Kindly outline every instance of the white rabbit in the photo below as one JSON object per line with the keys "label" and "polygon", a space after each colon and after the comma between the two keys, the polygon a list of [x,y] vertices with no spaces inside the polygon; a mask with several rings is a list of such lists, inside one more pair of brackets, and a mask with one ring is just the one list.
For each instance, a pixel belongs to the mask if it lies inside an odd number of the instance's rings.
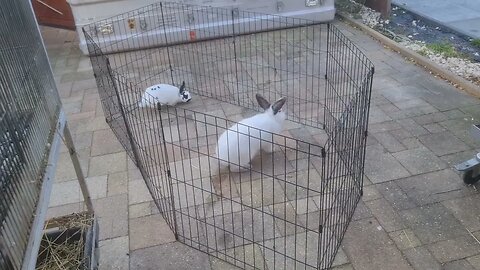
{"label": "white rabbit", "polygon": [[250,166],[250,162],[259,152],[262,149],[267,152],[273,152],[272,133],[281,133],[283,129],[283,125],[287,115],[281,110],[286,101],[285,97],[278,100],[272,105],[258,93],[256,97],[258,103],[265,111],[254,116],[243,120],[229,128],[219,137],[216,152],[217,157],[220,161],[219,169],[220,171],[230,165],[230,171],[237,172],[247,170]]}
{"label": "white rabbit", "polygon": [[159,84],[148,87],[145,91],[140,102],[139,103],[139,107],[150,107],[155,108],[159,105],[168,105],[173,106],[180,102],[189,102],[191,99],[191,94],[185,90],[185,82],[183,82],[180,88],[172,85],[166,84]]}

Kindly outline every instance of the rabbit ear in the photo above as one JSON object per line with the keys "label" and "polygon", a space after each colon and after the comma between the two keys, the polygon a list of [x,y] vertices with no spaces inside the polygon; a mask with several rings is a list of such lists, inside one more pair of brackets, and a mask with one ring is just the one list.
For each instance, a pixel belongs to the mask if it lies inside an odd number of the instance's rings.
{"label": "rabbit ear", "polygon": [[284,97],[280,99],[275,102],[272,106],[272,108],[274,115],[278,113],[281,110],[287,99],[288,98]]}
{"label": "rabbit ear", "polygon": [[256,96],[257,101],[261,108],[264,108],[262,109],[267,110],[270,106],[270,104],[264,97],[257,93]]}
{"label": "rabbit ear", "polygon": [[183,81],[181,86],[179,90],[180,94],[182,94],[185,90],[185,81]]}

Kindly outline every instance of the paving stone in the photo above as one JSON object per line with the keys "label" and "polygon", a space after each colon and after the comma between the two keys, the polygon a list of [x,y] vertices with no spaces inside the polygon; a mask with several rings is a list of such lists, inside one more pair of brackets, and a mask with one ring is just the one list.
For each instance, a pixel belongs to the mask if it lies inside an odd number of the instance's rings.
{"label": "paving stone", "polygon": [[105,114],[103,110],[102,103],[98,101],[96,102],[95,117],[96,118],[105,118]]}
{"label": "paving stone", "polygon": [[403,210],[413,208],[417,206],[407,195],[394,181],[390,181],[392,182],[388,182],[375,185],[375,186],[383,196],[391,205],[395,210]]}
{"label": "paving stone", "polygon": [[[390,131],[390,135],[391,133],[395,138],[401,142],[404,140],[404,139],[413,137],[414,135],[409,132],[406,130],[402,128],[396,130]],[[402,143],[403,146],[409,148],[404,144]]]}
{"label": "paving stone", "polygon": [[72,87],[72,82],[68,82],[66,83],[58,83],[56,84],[58,92],[59,92],[61,99],[66,98],[70,96],[70,94]]}
{"label": "paving stone", "polygon": [[431,133],[438,133],[446,131],[447,130],[438,124],[434,123],[431,124],[426,125],[422,126],[429,131]]}
{"label": "paving stone", "polygon": [[[202,224],[205,228],[201,229],[206,232],[206,239],[200,239],[200,243],[212,243],[216,243],[217,248],[220,249],[231,248],[245,241],[252,241],[254,238],[257,242],[263,239],[271,239],[281,234],[276,231],[275,220],[267,208],[264,208],[264,213],[257,209],[250,210],[246,210],[239,212],[235,212],[231,214],[220,215],[212,218],[207,218],[206,225]],[[216,223],[216,227],[212,226]]]}
{"label": "paving stone", "polygon": [[420,241],[415,235],[412,230],[408,229],[403,229],[401,230],[389,233],[390,238],[394,241],[398,248],[403,251],[404,250],[417,247],[423,244]]}
{"label": "paving stone", "polygon": [[379,103],[372,102],[372,104],[377,106],[384,112],[388,114],[388,113],[392,113],[401,111],[399,108],[386,99],[382,97],[380,97],[380,98],[385,100],[386,102],[382,104],[377,104]]}
{"label": "paving stone", "polygon": [[[330,204],[329,206],[329,201],[333,196],[332,197],[322,196],[309,196],[308,198],[304,198],[292,201],[289,202],[296,211],[296,213],[300,215],[308,213],[317,211],[319,210],[319,206],[321,206],[323,210],[327,209],[332,206]],[[320,205],[320,201],[322,200],[323,197],[323,205]]]}
{"label": "paving stone", "polygon": [[108,175],[107,188],[107,192],[108,196],[127,193],[128,191],[128,176],[127,172],[118,172],[120,173],[116,173],[110,174]]}
{"label": "paving stone", "polygon": [[152,197],[144,181],[140,179],[141,180],[136,180],[128,182],[128,189],[129,203],[130,205],[135,204],[152,201]]}
{"label": "paving stone", "polygon": [[435,171],[446,168],[446,164],[427,148],[417,148],[392,154],[412,175]]}
{"label": "paving stone", "polygon": [[311,135],[306,129],[302,127],[303,128],[290,129],[289,132],[294,138],[303,141],[308,142],[312,142],[314,141]]}
{"label": "paving stone", "polygon": [[396,269],[412,269],[407,262],[402,256],[401,252],[396,248],[394,244],[383,230],[379,230],[380,224],[374,219],[364,219],[357,221],[351,222],[349,226],[346,234],[342,243],[342,247],[345,251],[356,270],[391,269],[394,265]]}
{"label": "paving stone", "polygon": [[178,184],[173,184],[173,190],[175,190],[174,197],[174,204],[176,209],[185,208],[210,202],[214,200],[216,196],[215,193],[216,192],[220,193],[225,196],[229,196],[227,198],[238,197],[232,181],[224,181],[229,184],[222,184],[222,188],[218,187],[217,191],[215,191],[212,183],[210,183],[210,178],[205,178],[200,180],[195,180],[191,182],[183,183],[185,182],[178,182]]}
{"label": "paving stone", "polygon": [[444,169],[444,170],[413,176],[403,179],[397,180],[396,182],[408,196],[414,202],[419,205],[423,205],[448,199],[465,196],[469,193],[468,189],[464,186],[462,181],[457,174],[450,169]]}
{"label": "paving stone", "polygon": [[77,95],[71,96],[67,98],[63,98],[62,101],[62,103],[66,103],[66,104],[70,103],[74,103],[81,102],[83,99],[83,94],[81,95]]}
{"label": "paving stone", "polygon": [[363,193],[362,200],[365,202],[382,198],[382,196],[381,194],[376,187],[372,185],[373,186],[367,186],[363,188]]}
{"label": "paving stone", "polygon": [[437,123],[440,125],[444,128],[448,130],[453,134],[457,136],[457,137],[462,134],[466,134],[470,135],[470,131],[472,127],[472,125],[477,123],[478,122],[474,119],[470,117],[465,117],[465,118],[449,120],[444,121]]}
{"label": "paving stone", "polygon": [[340,246],[339,248],[336,255],[334,260],[332,264],[332,268],[333,267],[344,265],[349,263],[349,261],[347,256],[344,251]]}
{"label": "paving stone", "polygon": [[367,149],[365,167],[365,173],[368,177],[372,183],[378,183],[406,177],[410,175],[408,171],[390,154],[387,153],[383,154],[376,153]]}
{"label": "paving stone", "polygon": [[353,266],[350,264],[346,264],[344,265],[336,266],[331,269],[333,270],[354,270]]}
{"label": "paving stone", "polygon": [[354,216],[353,214],[352,220],[356,220],[368,218],[372,217],[372,214],[370,210],[365,204],[362,200],[360,200],[357,205],[355,209]]}
{"label": "paving stone", "polygon": [[369,123],[369,128],[368,126],[369,133],[374,133],[391,131],[401,129],[402,127],[395,121],[385,121],[387,122],[373,123]]}
{"label": "paving stone", "polygon": [[443,114],[449,119],[454,119],[463,118],[467,116],[465,113],[458,109],[451,109],[453,110],[444,111]]}
{"label": "paving stone", "polygon": [[445,113],[441,112],[435,112],[437,113],[433,113],[415,117],[413,117],[414,121],[418,123],[420,125],[426,125],[435,123],[447,120],[449,118],[448,117]]}
{"label": "paving stone", "polygon": [[[81,112],[79,113],[68,115],[69,127],[71,129],[72,135],[75,138],[76,133],[81,133],[90,132],[91,134],[91,131],[84,131],[84,130],[80,128],[76,128],[76,127],[75,123],[81,120],[87,120],[95,116],[96,115],[92,112]],[[91,144],[87,145],[90,147]],[[70,123],[74,123],[73,125]]]}
{"label": "paving stone", "polygon": [[71,72],[63,74],[61,77],[61,83],[71,82],[76,81],[87,80],[93,78],[93,74],[92,71],[88,71],[78,72],[74,71],[76,72]]}
{"label": "paving stone", "polygon": [[228,103],[222,103],[221,106],[223,110],[225,115],[228,116],[234,115],[242,113],[244,109],[242,107],[233,105]]}
{"label": "paving stone", "polygon": [[392,120],[393,119],[380,109],[374,106],[371,106],[369,114],[369,124],[372,124],[379,123]]}
{"label": "paving stone", "polygon": [[443,265],[443,269],[446,270],[475,270],[475,268],[466,260],[456,260],[458,261],[448,262]]}
{"label": "paving stone", "polygon": [[[305,262],[309,265],[316,265],[318,253],[318,241],[317,243],[318,234],[311,232],[307,233],[300,233],[296,235],[291,235],[286,237],[276,238],[271,240],[265,241],[265,249],[263,249],[265,261],[268,269],[272,269],[281,270],[305,268],[305,264],[297,262],[300,261]],[[291,258],[296,258],[298,261],[296,262]],[[305,269],[313,269],[309,267]],[[286,253],[289,256],[285,256]]]}
{"label": "paving stone", "polygon": [[373,184],[368,177],[364,175],[363,180],[363,187],[365,187],[373,185]]}
{"label": "paving stone", "polygon": [[472,266],[474,266],[476,270],[480,269],[480,255],[477,255],[469,257],[466,259]]}
{"label": "paving stone", "polygon": [[411,113],[413,111],[418,111],[419,114],[426,114],[436,112],[437,110],[432,106],[421,98],[413,98],[415,99],[410,99],[405,101],[395,102],[395,106],[404,111],[409,115],[413,115],[407,113]]}
{"label": "paving stone", "polygon": [[469,235],[456,238],[438,242],[427,246],[430,251],[441,263],[445,263],[451,261],[466,258],[480,253],[480,244],[474,238]]}
{"label": "paving stone", "polygon": [[377,140],[379,142],[391,153],[393,153],[401,151],[406,149],[396,138],[389,133],[387,132],[384,132],[380,133],[376,133],[372,134]]}
{"label": "paving stone", "polygon": [[119,172],[126,171],[126,152],[121,152],[119,153],[111,154],[99,156],[92,157],[90,160],[89,171],[89,176],[102,175],[114,173]]}
{"label": "paving stone", "polygon": [[66,102],[62,104],[64,106],[62,106],[66,114],[69,115],[79,113],[81,112],[82,104],[82,102],[80,101],[76,102]]}
{"label": "paving stone", "polygon": [[[448,86],[448,94],[446,93],[440,94],[442,95],[434,94],[428,95],[425,99],[429,101],[427,102],[436,108],[441,111],[445,111],[468,105],[475,104],[475,99],[470,96],[464,95],[460,93],[462,92],[452,91],[452,86]],[[436,89],[432,91],[437,91],[440,89],[436,88]],[[428,88],[433,86],[429,85]],[[440,80],[435,80],[438,81]]]}
{"label": "paving stone", "polygon": [[372,213],[377,219],[385,231],[390,232],[400,230],[404,228],[404,225],[401,218],[390,205],[385,199],[380,199],[366,202],[367,207],[369,208]]}
{"label": "paving stone", "polygon": [[211,270],[241,270],[241,268],[235,266],[223,260],[210,256]]}
{"label": "paving stone", "polygon": [[208,255],[202,252],[193,249],[179,242],[175,242],[137,250],[132,251],[130,255],[130,269],[141,270],[156,270],[160,269],[165,270],[207,270],[211,269],[210,267]]}
{"label": "paving stone", "polygon": [[[109,129],[109,127],[105,121],[105,117],[96,117],[92,119],[84,119],[77,121],[75,125],[71,124],[70,126],[76,126],[76,128],[72,132],[74,133],[92,131],[100,130]],[[88,112],[91,113],[93,112]]]}
{"label": "paving stone", "polygon": [[442,202],[442,203],[469,231],[475,232],[480,230],[480,195],[473,195],[475,196],[466,197]]}
{"label": "paving stone", "polygon": [[77,203],[76,203],[61,205],[53,207],[49,207],[47,211],[46,218],[46,220],[56,217],[59,217],[72,214],[72,213],[76,213],[88,210],[83,202],[79,202]]}
{"label": "paving stone", "polygon": [[[77,151],[85,149],[90,148],[92,140],[92,136],[93,136],[92,132],[83,132],[85,133],[80,133],[72,135],[74,143],[75,149]],[[67,147],[63,144],[61,144],[61,148],[60,152],[63,153],[69,152],[68,151]]]}
{"label": "paving stone", "polygon": [[429,132],[424,128],[418,124],[412,119],[402,119],[396,121],[405,129],[413,135],[415,136],[419,136],[427,134],[429,134]]}
{"label": "paving stone", "polygon": [[155,210],[152,208],[152,204],[155,206],[152,200],[148,202],[141,203],[137,204],[134,204],[129,206],[129,217],[130,219],[142,217],[151,215],[153,214],[152,210]]}
{"label": "paving stone", "polygon": [[111,130],[98,130],[93,132],[93,137],[91,155],[94,156],[109,154],[116,153],[123,151],[123,147],[117,139],[114,134]]}
{"label": "paving stone", "polygon": [[[264,177],[264,179],[253,181],[248,181],[237,184],[237,189],[240,194],[241,191],[241,196],[243,204],[251,206],[255,208],[262,206],[267,206],[276,203],[283,202],[288,200],[283,189],[285,182],[281,183],[281,182],[269,177]],[[293,200],[295,196],[295,188],[289,184],[290,188],[289,190],[293,189],[291,196]]]}
{"label": "paving stone", "polygon": [[[59,154],[58,159],[56,166],[55,179],[56,182],[77,179],[76,173],[74,169],[72,161],[68,152],[64,152]],[[86,177],[88,174],[88,163],[90,152],[90,148],[86,148],[81,150],[77,150],[77,153],[83,173]]]}
{"label": "paving stone", "polygon": [[[74,203],[83,201],[83,196],[79,184],[77,180],[72,180],[70,181],[60,182],[54,183],[50,199],[49,205],[50,207]],[[86,178],[87,185],[91,198],[94,199],[102,198],[107,196],[107,176],[98,176],[96,177],[92,177]]]}
{"label": "paving stone", "polygon": [[[133,180],[144,179],[141,177],[143,177],[140,171],[137,167],[132,167],[128,169],[128,178],[129,180]],[[131,160],[129,159],[128,159],[129,161]]]}
{"label": "paving stone", "polygon": [[410,228],[423,244],[428,244],[468,234],[464,227],[460,223],[443,205],[439,204],[430,205],[421,207],[402,211],[399,213],[402,217],[406,225]]}
{"label": "paving stone", "polygon": [[479,120],[480,118],[480,110],[478,105],[476,104],[477,105],[462,107],[460,109],[461,111],[471,116],[477,120]]}
{"label": "paving stone", "polygon": [[421,147],[425,147],[423,145],[418,138],[406,138],[401,141],[404,146],[408,149],[413,149]]}
{"label": "paving stone", "polygon": [[414,269],[418,270],[422,270],[426,269],[431,270],[441,270],[442,268],[441,264],[434,258],[428,250],[428,249],[422,246],[423,247],[418,247],[406,250],[403,252],[405,256]]}
{"label": "paving stone", "polygon": [[125,237],[121,237],[100,241],[99,244],[99,269],[129,270],[129,245],[128,236],[123,236]]}
{"label": "paving stone", "polygon": [[245,269],[257,269],[262,270],[266,269],[266,263],[262,251],[263,250],[261,246],[254,244],[245,244],[247,245],[242,245],[232,249],[226,250],[226,254],[225,259],[226,261],[236,265]]}
{"label": "paving stone", "polygon": [[405,85],[400,85],[398,86],[393,88],[383,87],[380,93],[390,101],[394,103],[418,98],[422,93],[426,93],[429,91],[428,90],[422,87],[417,85],[413,86]]}
{"label": "paving stone", "polygon": [[[73,91],[90,89],[97,88],[97,85],[95,80],[93,77],[93,73],[92,75],[92,79],[82,80],[77,81],[73,81],[72,90]],[[88,60],[89,62],[89,58],[85,58],[80,61]]]}
{"label": "paving stone", "polygon": [[420,141],[428,148],[434,152],[437,156],[441,156],[445,155],[459,152],[467,150],[468,146],[452,134],[449,132],[443,132],[441,133],[431,134],[419,137]]}
{"label": "paving stone", "polygon": [[89,89],[85,89],[84,92],[84,97],[88,97],[92,98],[94,97],[98,99],[100,99],[100,96],[97,88],[96,86],[93,88]]}
{"label": "paving stone", "polygon": [[470,128],[468,128],[454,135],[466,144],[471,148],[475,149],[479,149],[480,147],[480,141],[472,137],[471,133]]}
{"label": "paving stone", "polygon": [[134,250],[141,249],[154,246],[168,243],[176,241],[175,236],[161,215],[151,215],[138,218],[130,219],[129,224],[130,250]]}
{"label": "paving stone", "polygon": [[124,236],[128,235],[128,203],[126,195],[115,195],[117,196],[108,197],[100,199],[94,200],[94,205],[95,213],[99,219],[100,232],[99,236],[100,240]]}
{"label": "paving stone", "polygon": [[[299,218],[296,214],[295,210],[290,203],[278,203],[280,204],[269,205],[268,208],[275,218],[275,224],[279,233],[283,236],[291,235],[303,231],[305,226],[305,222],[306,222],[303,218]],[[318,226],[318,220],[314,224]]]}

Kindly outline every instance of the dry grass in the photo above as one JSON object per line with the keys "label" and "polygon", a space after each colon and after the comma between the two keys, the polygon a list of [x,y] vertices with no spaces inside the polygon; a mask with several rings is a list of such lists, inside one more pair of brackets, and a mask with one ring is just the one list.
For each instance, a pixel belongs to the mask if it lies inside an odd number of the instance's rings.
{"label": "dry grass", "polygon": [[86,212],[76,213],[71,215],[53,219],[47,221],[45,225],[45,232],[60,232],[54,237],[49,237],[45,234],[42,240],[36,270],[44,270],[59,269],[64,270],[85,269],[85,258],[84,254],[85,244],[85,235],[93,223],[93,217]]}

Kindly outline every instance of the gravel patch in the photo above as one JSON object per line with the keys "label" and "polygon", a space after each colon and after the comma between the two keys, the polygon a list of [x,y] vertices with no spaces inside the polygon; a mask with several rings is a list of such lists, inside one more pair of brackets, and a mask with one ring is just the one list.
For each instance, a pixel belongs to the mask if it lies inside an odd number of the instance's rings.
{"label": "gravel patch", "polygon": [[[362,5],[352,0],[337,0],[337,8],[351,17],[351,18],[360,20],[366,25],[408,48],[428,58],[432,61],[444,68],[470,81],[480,85],[480,48],[473,46],[470,38],[458,36],[457,34],[432,23],[424,21],[413,14],[396,6],[392,6],[392,16],[387,20],[382,19],[380,13]],[[426,45],[431,44],[441,44],[439,43],[452,45],[459,56],[454,57],[435,52]]]}

